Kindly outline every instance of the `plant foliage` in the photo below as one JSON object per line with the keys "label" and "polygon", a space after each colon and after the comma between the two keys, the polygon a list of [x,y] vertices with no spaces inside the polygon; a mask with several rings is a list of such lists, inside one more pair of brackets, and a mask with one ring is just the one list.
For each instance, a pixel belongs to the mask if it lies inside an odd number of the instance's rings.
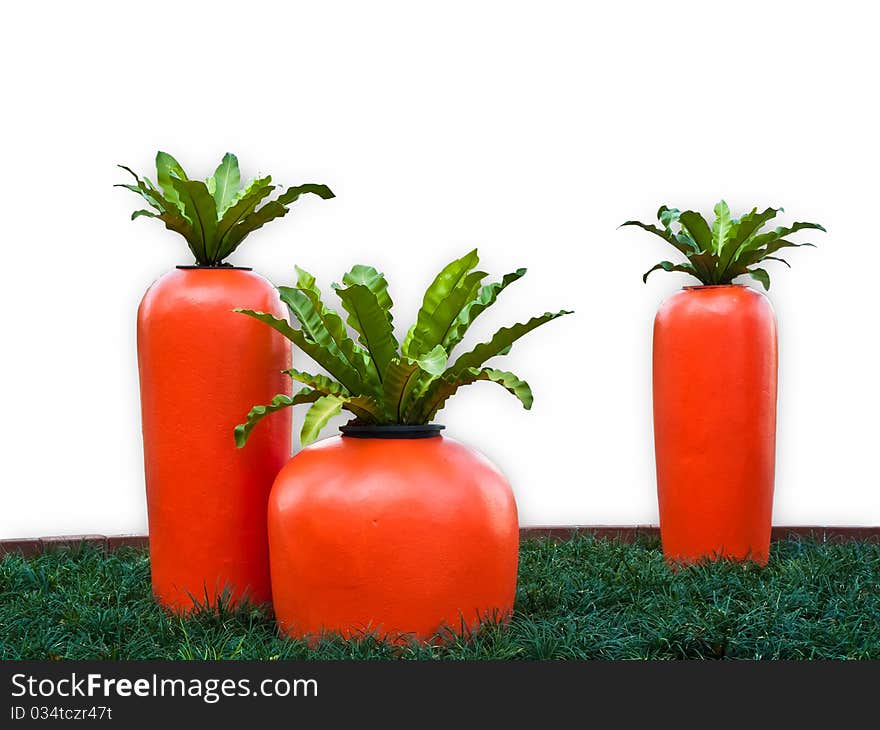
{"label": "plant foliage", "polygon": [[119,165],[134,177],[135,184],[117,184],[139,194],[152,209],[138,209],[131,215],[132,220],[142,216],[159,219],[171,230],[184,237],[198,264],[202,266],[222,266],[224,261],[242,242],[247,235],[273,220],[288,214],[289,205],[308,192],[327,200],[335,195],[325,184],[306,184],[288,188],[274,199],[268,199],[276,188],[270,176],[251,179],[242,186],[238,161],[235,155],[227,152],[212,176],[203,181],[189,179],[182,167],[171,155],[161,151],[156,156],[158,186],[148,178],[142,178],[126,166]]}
{"label": "plant foliage", "polygon": [[787,261],[774,255],[781,249],[815,245],[811,243],[794,243],[786,237],[803,229],[826,230],[817,223],[797,222],[788,227],[777,227],[772,230],[762,232],[762,228],[784,209],[767,208],[761,212],[756,208],[738,218],[733,218],[726,202],[722,200],[714,208],[715,218],[711,226],[703,216],[694,211],[682,211],[664,206],[659,209],[657,215],[660,226],[634,221],[627,221],[620,226],[637,226],[662,238],[678,250],[686,259],[685,263],[662,261],[643,274],[644,282],[654,270],[677,271],[692,275],[705,285],[718,285],[729,284],[740,275],[748,275],[762,284],[765,289],[770,289],[769,273],[758,265],[767,260],[779,261],[789,266]]}
{"label": "plant foliage", "polygon": [[446,266],[427,289],[417,318],[401,343],[396,339],[386,277],[370,266],[356,265],[333,287],[340,300],[344,315],[326,306],[312,274],[298,268],[294,287],[279,287],[280,294],[298,328],[268,313],[244,309],[235,310],[275,328],[328,372],[331,377],[289,369],[286,374],[303,386],[294,396],[277,395],[269,405],[255,406],[235,431],[236,445],[243,446],[256,423],[271,412],[301,403],[310,404],[301,433],[302,444],[313,442],[330,419],[346,409],[362,424],[427,424],[461,386],[481,381],[495,382],[517,397],[527,410],[534,400],[528,384],[510,372],[485,367],[488,360],[508,353],[515,341],[537,327],[569,312],[544,313],[525,322],[500,329],[488,340],[452,360],[452,354],[475,319],[495,302],[501,291],[526,273],[521,268],[496,282],[484,284],[487,273],[476,270],[478,255],[475,249]]}

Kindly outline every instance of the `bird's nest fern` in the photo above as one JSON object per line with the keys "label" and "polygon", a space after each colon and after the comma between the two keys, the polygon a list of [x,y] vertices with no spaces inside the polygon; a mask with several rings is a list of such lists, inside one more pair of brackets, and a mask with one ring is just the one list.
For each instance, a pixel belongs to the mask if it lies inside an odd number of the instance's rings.
{"label": "bird's nest fern", "polygon": [[132,220],[142,216],[159,219],[171,230],[184,237],[199,266],[223,266],[226,258],[235,251],[247,235],[273,220],[288,214],[289,205],[308,192],[327,200],[335,196],[325,184],[307,184],[290,187],[273,199],[268,199],[276,188],[270,176],[251,179],[242,186],[238,161],[235,155],[227,153],[213,174],[204,181],[189,179],[183,168],[171,155],[160,151],[156,155],[157,186],[147,177],[142,178],[126,166],[119,165],[134,177],[135,183],[118,185],[139,194],[152,209],[138,209],[131,215]]}
{"label": "bird's nest fern", "polygon": [[[529,385],[513,373],[484,366],[489,359],[508,353],[515,341],[537,327],[570,312],[547,312],[522,323],[500,329],[488,340],[453,359],[452,354],[475,319],[492,304],[506,287],[523,276],[527,270],[519,269],[494,282],[484,284],[487,273],[475,270],[479,260],[476,249],[445,266],[427,290],[416,320],[401,343],[394,334],[392,303],[385,276],[372,267],[359,265],[352,268],[334,288],[347,315],[347,319],[324,304],[313,275],[297,267],[297,281],[294,287],[279,287],[280,295],[298,328],[271,314],[245,309],[236,310],[274,328],[326,370],[331,377],[292,369],[285,372],[304,387],[291,396],[279,394],[269,404],[255,406],[235,431],[236,444],[243,446],[254,427],[267,414],[298,404],[310,404],[301,431],[302,444],[313,442],[331,418],[347,409],[360,424],[428,424],[451,396],[462,386],[481,381],[495,382],[517,397],[527,410],[534,400]],[[348,327],[357,336],[357,343],[350,335]]]}
{"label": "bird's nest fern", "polygon": [[694,211],[682,211],[664,206],[656,213],[660,226],[627,220],[622,226],[637,226],[662,238],[687,258],[682,264],[663,260],[644,274],[643,281],[655,270],[675,271],[689,274],[705,285],[725,285],[742,275],[748,275],[762,284],[766,290],[770,287],[769,273],[758,264],[767,261],[779,261],[789,266],[787,261],[775,255],[781,249],[815,245],[811,243],[797,243],[790,241],[787,237],[803,229],[825,230],[820,224],[805,222],[797,222],[788,227],[779,227],[762,232],[765,225],[779,214],[783,209],[766,208],[762,213],[755,208],[738,218],[733,218],[726,202],[722,200],[714,208],[715,218],[711,226],[702,215]]}

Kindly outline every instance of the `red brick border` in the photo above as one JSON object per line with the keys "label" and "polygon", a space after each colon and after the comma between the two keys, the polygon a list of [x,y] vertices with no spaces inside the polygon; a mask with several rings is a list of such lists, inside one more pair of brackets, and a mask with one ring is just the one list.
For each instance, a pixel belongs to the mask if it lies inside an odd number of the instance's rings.
{"label": "red brick border", "polygon": [[[84,545],[92,545],[104,550],[112,551],[122,547],[146,549],[150,543],[146,535],[68,535],[18,539],[0,540],[0,555],[17,552],[26,556],[36,555],[46,550],[59,549],[77,549]],[[619,539],[626,542],[632,542],[641,537],[659,537],[659,528],[652,525],[620,526],[537,526],[520,528],[520,539],[550,539],[556,541],[564,541],[576,535],[591,534],[599,538]],[[779,540],[791,536],[810,537],[820,542],[857,540],[880,542],[880,526],[779,526],[772,529],[772,540]]]}
{"label": "red brick border", "polygon": [[627,542],[632,542],[640,537],[659,537],[659,528],[655,526],[645,525],[643,526],[548,526],[544,527],[538,526],[520,528],[520,539],[527,539],[544,538],[556,541],[565,541],[576,535],[585,534],[591,534],[598,538],[617,539]]}
{"label": "red brick border", "polygon": [[114,550],[123,546],[142,548],[148,547],[148,536],[134,535],[106,536],[102,535],[66,535],[64,536],[50,536],[39,538],[0,540],[0,555],[17,552],[26,556],[32,556],[48,550],[58,550],[62,549],[73,550],[79,549],[85,545],[97,547],[103,550]]}
{"label": "red brick border", "polygon": [[120,535],[116,536],[107,536],[107,548],[111,551],[121,547],[128,547],[142,549],[148,548],[149,544],[149,540],[147,536],[143,535]]}
{"label": "red brick border", "polygon": [[0,542],[0,555],[12,552],[18,552],[27,556],[33,555],[42,551],[43,547],[42,543],[40,539],[17,539],[13,540],[7,540]]}

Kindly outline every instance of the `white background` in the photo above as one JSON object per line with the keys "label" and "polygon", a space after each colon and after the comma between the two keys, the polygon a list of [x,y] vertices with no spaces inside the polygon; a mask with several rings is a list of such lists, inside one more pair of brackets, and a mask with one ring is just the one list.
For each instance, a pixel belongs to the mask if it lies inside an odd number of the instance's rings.
{"label": "white background", "polygon": [[859,3],[764,2],[565,3],[259,3],[255,2],[19,3],[5,9],[2,36],[2,321],[2,487],[0,537],[77,533],[129,533],[146,531],[135,353],[135,307],[150,281],[189,257],[183,241],[152,220],[128,221],[138,199],[111,184],[125,180],[117,161],[149,173],[156,148],[170,151],[192,173],[209,174],[225,150],[237,152],[246,173],[271,172],[281,183],[326,182],[339,196],[330,202],[304,198],[292,214],[255,234],[233,259],[287,284],[294,262],[315,273],[325,288],[354,262],[373,263],[389,275],[400,324],[413,318],[424,287],[443,263],[477,245],[494,275],[525,265],[530,270],[480,322],[476,334],[544,310],[576,309],[521,341],[504,364],[531,382],[537,399],[530,413],[499,388],[482,382],[462,392],[442,415],[449,433],[483,451],[504,469],[514,486],[524,524],[656,524],[651,422],[650,351],[652,317],[659,303],[687,280],[681,274],[658,274],[643,286],[641,272],[674,252],[646,233],[615,227],[627,218],[651,219],[660,203],[707,210],[722,196],[736,209],[783,204],[791,217],[825,223],[830,234],[814,236],[821,248],[794,251],[791,271],[775,264],[770,295],[779,317],[781,354],[776,524],[880,524],[878,285],[880,238],[875,224],[880,170],[876,22]]}

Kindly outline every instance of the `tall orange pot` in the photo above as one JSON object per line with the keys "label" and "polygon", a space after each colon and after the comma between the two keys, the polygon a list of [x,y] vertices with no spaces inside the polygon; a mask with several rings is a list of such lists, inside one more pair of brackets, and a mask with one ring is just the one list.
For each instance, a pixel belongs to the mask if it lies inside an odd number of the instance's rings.
{"label": "tall orange pot", "polygon": [[302,450],[279,473],[272,490],[268,511],[273,595],[276,616],[283,631],[294,637],[315,636],[326,630],[350,637],[371,630],[396,641],[408,636],[424,640],[445,628],[457,631],[474,627],[486,618],[504,620],[513,611],[518,557],[518,523],[514,496],[504,476],[484,457],[456,441],[440,436],[435,427],[347,427],[348,435],[330,438]]}
{"label": "tall orange pot", "polygon": [[224,590],[233,602],[245,596],[260,603],[271,599],[265,511],[272,482],[290,455],[291,419],[289,411],[276,414],[253,432],[248,450],[236,449],[232,429],[255,402],[265,402],[278,393],[290,393],[290,380],[280,372],[290,366],[290,343],[275,331],[232,311],[235,307],[247,307],[285,317],[279,296],[268,281],[246,269],[227,267],[179,267],[155,281],[142,300],[138,314],[138,350],[153,592],[162,604],[177,611],[191,609],[194,601],[214,603]]}
{"label": "tall orange pot", "polygon": [[673,561],[691,562],[704,557],[750,558],[763,565],[768,561],[774,479],[777,383],[777,338],[775,317],[768,299],[754,289],[734,285],[686,287],[669,298],[659,310],[655,318],[653,352],[655,445],[662,545],[665,555]]}

